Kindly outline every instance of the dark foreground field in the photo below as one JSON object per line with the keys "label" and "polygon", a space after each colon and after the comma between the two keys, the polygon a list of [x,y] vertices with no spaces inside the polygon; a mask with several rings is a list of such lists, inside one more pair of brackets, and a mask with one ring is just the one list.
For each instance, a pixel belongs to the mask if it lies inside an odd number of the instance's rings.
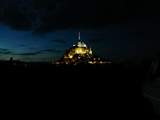
{"label": "dark foreground field", "polygon": [[35,65],[9,66],[1,65],[1,71],[2,93],[5,94],[3,98],[7,106],[11,107],[10,111],[15,111],[15,108],[18,108],[17,114],[27,114],[27,112],[38,116],[42,115],[46,120],[49,115],[53,118],[57,117],[61,118],[88,119],[117,119],[115,118],[129,120],[131,119],[158,120],[158,115],[151,100],[144,96],[142,91],[144,83],[146,82],[147,67],[128,66],[124,66],[120,64],[100,65],[90,65],[68,66],[59,66],[44,64],[33,64]]}

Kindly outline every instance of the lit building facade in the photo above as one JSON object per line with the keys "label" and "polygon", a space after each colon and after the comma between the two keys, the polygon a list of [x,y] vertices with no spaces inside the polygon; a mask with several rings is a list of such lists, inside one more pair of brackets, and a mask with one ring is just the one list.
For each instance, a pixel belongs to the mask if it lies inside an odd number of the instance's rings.
{"label": "lit building facade", "polygon": [[101,64],[112,63],[109,61],[107,61],[103,59],[103,61],[101,58],[97,57],[94,56],[91,48],[88,47],[80,38],[80,34],[79,32],[78,42],[71,47],[70,49],[66,50],[66,51],[61,59],[56,62],[56,64],[72,64],[76,65],[80,63],[89,64]]}

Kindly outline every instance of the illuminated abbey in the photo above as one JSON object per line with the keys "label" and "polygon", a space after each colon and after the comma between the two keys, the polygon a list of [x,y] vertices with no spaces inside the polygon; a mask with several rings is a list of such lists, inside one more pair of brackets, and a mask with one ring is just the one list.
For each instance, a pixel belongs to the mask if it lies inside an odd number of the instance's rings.
{"label": "illuminated abbey", "polygon": [[88,47],[84,42],[85,41],[82,41],[80,36],[80,32],[79,31],[78,41],[77,43],[73,45],[70,49],[66,50],[66,52],[65,52],[63,57],[55,63],[58,64],[72,64],[76,65],[80,63],[89,64],[102,64],[111,63],[110,61],[106,61],[101,59],[102,58],[96,57],[94,56],[91,48]]}

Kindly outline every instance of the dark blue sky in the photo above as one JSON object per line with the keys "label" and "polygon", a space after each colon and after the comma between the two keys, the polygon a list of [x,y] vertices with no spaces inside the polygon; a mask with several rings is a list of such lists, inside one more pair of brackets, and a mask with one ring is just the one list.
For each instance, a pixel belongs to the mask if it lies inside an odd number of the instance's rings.
{"label": "dark blue sky", "polygon": [[[53,59],[57,59],[62,56],[66,49],[70,48],[78,39],[78,31],[81,31],[81,39],[85,41],[88,46],[92,48],[95,54],[104,57],[115,58],[119,58],[138,57],[149,56],[155,53],[155,51],[159,50],[159,43],[158,38],[154,35],[158,35],[155,33],[150,34],[152,31],[141,32],[140,28],[143,29],[140,25],[138,31],[133,24],[133,26],[122,24],[119,25],[117,24],[115,25],[109,25],[104,28],[90,29],[65,29],[57,30],[45,33],[35,34],[31,31],[18,31],[10,28],[10,27],[2,25],[0,27],[0,58],[8,60],[11,56],[15,59],[23,60],[28,61],[50,61]],[[152,26],[149,27],[152,29]]]}
{"label": "dark blue sky", "polygon": [[[71,47],[73,43],[77,42],[77,34],[80,30],[82,39],[86,42],[88,46],[92,47],[94,53],[97,55],[108,58],[119,59],[132,59],[132,58],[136,59],[154,55],[155,54],[160,51],[159,45],[160,43],[159,39],[160,25],[160,18],[157,13],[158,5],[157,7],[152,3],[145,2],[145,3],[136,0],[128,2],[125,0],[120,1],[116,0],[111,1],[107,3],[99,2],[97,0],[87,1],[83,0],[79,1],[69,0],[44,0],[46,1],[40,0],[38,2],[35,0],[1,0],[0,5],[0,59],[7,60],[11,57],[15,59],[26,61],[50,61],[54,59],[59,59],[63,54],[65,50]],[[152,6],[154,9],[149,10]]]}
{"label": "dark blue sky", "polygon": [[[111,57],[112,55],[116,55],[116,51],[119,49],[123,50],[125,48],[125,41],[127,41],[127,31],[125,25],[118,26],[114,25],[111,25],[106,28],[92,29],[65,29],[39,34],[35,34],[34,35],[32,31],[19,31],[12,29],[11,28],[7,26],[1,25],[0,28],[0,55],[1,59],[9,59],[10,57],[14,57],[15,59],[26,60],[38,60],[42,60],[49,61],[53,59],[57,59],[62,56],[66,49],[70,48],[74,43],[78,41],[78,31],[81,31],[81,39],[85,41],[88,46],[92,48],[95,53],[95,54],[100,55],[106,57]],[[117,46],[117,44],[120,44],[120,38],[124,44],[122,48],[122,46]]]}

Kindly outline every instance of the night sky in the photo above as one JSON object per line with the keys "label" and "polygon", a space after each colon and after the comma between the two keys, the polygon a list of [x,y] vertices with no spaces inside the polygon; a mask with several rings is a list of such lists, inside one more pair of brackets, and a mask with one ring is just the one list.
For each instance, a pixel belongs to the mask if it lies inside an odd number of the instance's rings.
{"label": "night sky", "polygon": [[15,59],[26,61],[49,61],[59,59],[63,55],[64,51],[72,46],[78,39],[78,32],[81,32],[81,39],[85,41],[88,46],[92,48],[95,54],[106,58],[119,59],[128,59],[132,58],[134,59],[148,57],[152,56],[158,52],[160,52],[160,33],[160,17],[158,12],[160,8],[159,8],[158,4],[154,3],[154,0],[150,1],[130,0],[131,1],[123,0],[115,0],[104,2],[96,0],[1,0],[0,3],[0,60],[8,60],[11,56]]}

